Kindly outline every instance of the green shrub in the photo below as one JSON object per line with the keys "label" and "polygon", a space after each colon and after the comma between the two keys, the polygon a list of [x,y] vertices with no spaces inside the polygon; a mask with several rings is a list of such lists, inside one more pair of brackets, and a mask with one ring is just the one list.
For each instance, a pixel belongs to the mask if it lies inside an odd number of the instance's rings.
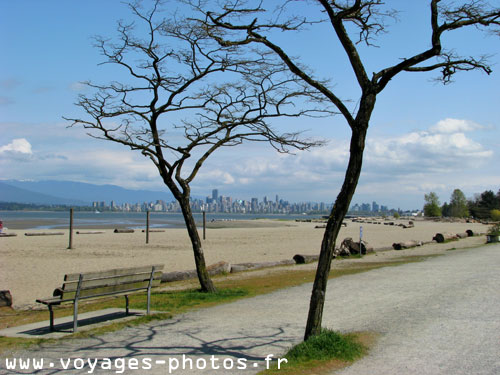
{"label": "green shrub", "polygon": [[496,221],[500,221],[500,210],[496,209],[494,209],[490,211],[490,215],[492,219],[492,220]]}
{"label": "green shrub", "polygon": [[365,349],[361,344],[357,343],[352,335],[343,335],[332,330],[324,329],[319,335],[313,336],[307,340],[291,348],[284,357],[290,362],[301,362],[315,360],[325,360],[338,359],[348,361],[352,361],[363,355]]}

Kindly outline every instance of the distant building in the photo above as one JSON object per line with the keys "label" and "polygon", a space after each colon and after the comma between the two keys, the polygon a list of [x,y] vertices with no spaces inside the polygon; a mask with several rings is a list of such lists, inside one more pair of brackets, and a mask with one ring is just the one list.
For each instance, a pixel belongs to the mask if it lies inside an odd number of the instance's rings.
{"label": "distant building", "polygon": [[251,208],[253,212],[258,212],[258,198],[252,198],[251,201]]}
{"label": "distant building", "polygon": [[371,210],[371,205],[368,203],[365,203],[361,204],[361,211],[368,212],[372,211]]}

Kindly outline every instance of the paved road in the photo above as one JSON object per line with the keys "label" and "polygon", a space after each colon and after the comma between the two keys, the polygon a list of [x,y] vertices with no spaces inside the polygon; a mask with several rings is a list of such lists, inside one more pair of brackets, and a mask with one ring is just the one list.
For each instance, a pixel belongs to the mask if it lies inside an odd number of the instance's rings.
{"label": "paved road", "polygon": [[[500,246],[485,246],[476,249],[449,251],[446,256],[430,259],[423,262],[375,270],[330,281],[324,316],[324,326],[343,331],[370,330],[381,334],[371,354],[339,373],[343,375],[468,374],[500,375]],[[26,360],[33,357],[44,359],[44,369],[35,373],[50,374],[59,372],[66,358],[73,358],[70,367],[83,365],[79,359],[100,358],[94,370],[88,366],[63,373],[122,373],[124,360],[131,367],[152,367],[144,370],[124,370],[125,374],[208,374],[255,373],[265,367],[264,357],[269,354],[277,356],[302,337],[307,311],[311,284],[186,314],[176,319],[128,329],[96,338],[76,341],[18,354]],[[17,372],[7,370],[2,358],[0,374],[11,374]],[[110,358],[113,370],[98,370],[109,363],[102,358]],[[190,367],[192,361],[193,370],[182,370],[182,355],[186,355],[185,367]],[[179,369],[168,367],[170,360],[173,366],[179,360]],[[239,371],[236,367],[246,367],[246,371]],[[18,373],[33,373],[32,369]],[[48,368],[51,361],[55,368]],[[196,368],[206,366],[204,371]]]}

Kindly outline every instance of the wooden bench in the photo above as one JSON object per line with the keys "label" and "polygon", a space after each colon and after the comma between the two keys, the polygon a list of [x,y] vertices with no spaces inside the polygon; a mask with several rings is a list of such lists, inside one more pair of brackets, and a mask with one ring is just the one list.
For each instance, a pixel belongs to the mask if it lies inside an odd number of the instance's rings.
{"label": "wooden bench", "polygon": [[65,275],[62,287],[54,290],[53,297],[42,299],[37,299],[36,302],[47,305],[50,313],[50,330],[54,331],[54,321],[53,306],[68,302],[73,302],[73,331],[77,332],[77,326],[78,304],[79,300],[103,297],[114,295],[124,295],[126,304],[125,308],[127,316],[129,313],[129,302],[128,295],[140,291],[147,291],[147,313],[149,316],[150,310],[151,288],[160,284],[163,265],[153,265],[133,268],[113,269],[107,271],[69,274]]}

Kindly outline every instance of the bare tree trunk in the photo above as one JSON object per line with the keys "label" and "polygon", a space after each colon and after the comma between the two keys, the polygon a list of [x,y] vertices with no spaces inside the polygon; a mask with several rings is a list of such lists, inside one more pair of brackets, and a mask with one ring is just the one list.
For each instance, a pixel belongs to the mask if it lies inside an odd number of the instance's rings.
{"label": "bare tree trunk", "polygon": [[350,146],[350,155],[349,162],[342,188],[337,197],[328,220],[324,235],[310,302],[310,305],[304,340],[306,340],[311,336],[319,334],[321,330],[321,325],[327,285],[332,260],[335,247],[335,243],[343,220],[348,211],[351,200],[357,186],[361,170],[367,127],[363,126],[354,128],[352,134]]}
{"label": "bare tree trunk", "polygon": [[206,265],[200,238],[189,203],[189,198],[178,199],[179,201],[190,239],[192,244],[197,274],[202,291],[207,292],[215,292],[217,291],[209,276]]}

